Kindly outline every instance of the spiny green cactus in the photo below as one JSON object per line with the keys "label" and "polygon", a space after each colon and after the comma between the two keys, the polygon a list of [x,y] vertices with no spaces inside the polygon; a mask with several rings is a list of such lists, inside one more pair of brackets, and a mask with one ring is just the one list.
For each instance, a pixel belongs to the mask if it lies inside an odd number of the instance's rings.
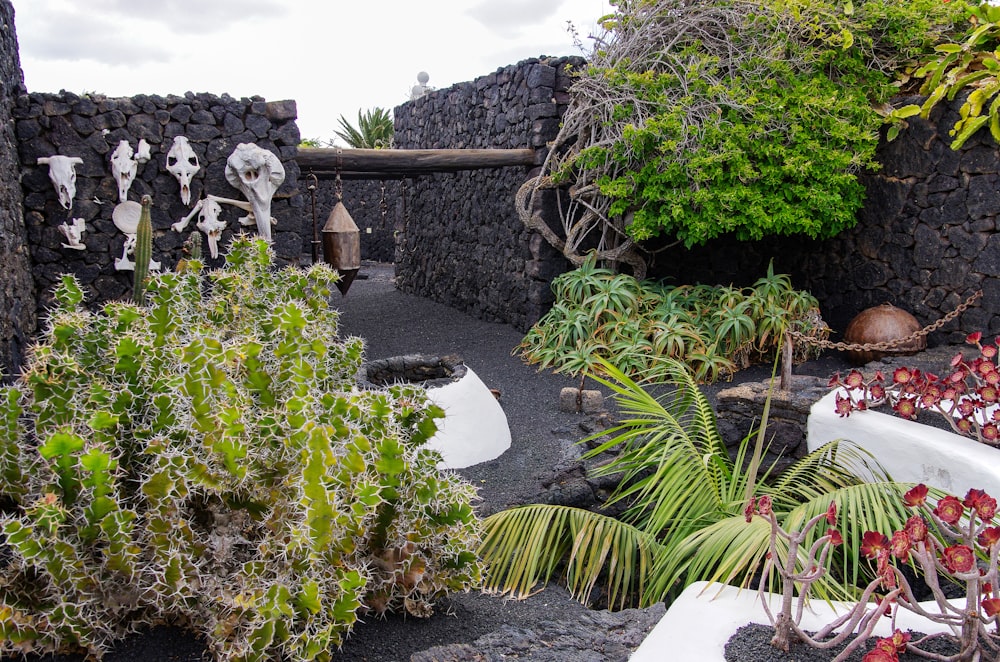
{"label": "spiny green cactus", "polygon": [[152,199],[148,194],[141,197],[141,211],[136,233],[136,241],[134,251],[134,261],[133,300],[140,305],[144,304],[146,281],[149,275],[149,269],[152,256],[152,235],[151,212]]}
{"label": "spiny green cactus", "polygon": [[190,241],[190,255],[192,260],[202,260],[202,242],[201,233],[196,231],[191,234]]}
{"label": "spiny green cactus", "polygon": [[262,240],[235,239],[223,270],[164,273],[149,278],[145,305],[119,301],[91,313],[73,276],[66,276],[57,291],[49,327],[17,384],[0,390],[0,494],[17,505],[0,516],[0,529],[11,559],[0,566],[0,655],[84,648],[96,658],[116,640],[150,622],[182,621],[206,637],[215,660],[328,660],[361,613],[397,610],[424,616],[441,595],[479,584],[479,523],[472,510],[473,487],[454,474],[437,471],[439,454],[425,448],[441,413],[414,384],[361,392],[354,381],[364,352],[361,339],[337,340],[337,312],[327,304],[337,275],[325,265],[275,270],[271,251]]}

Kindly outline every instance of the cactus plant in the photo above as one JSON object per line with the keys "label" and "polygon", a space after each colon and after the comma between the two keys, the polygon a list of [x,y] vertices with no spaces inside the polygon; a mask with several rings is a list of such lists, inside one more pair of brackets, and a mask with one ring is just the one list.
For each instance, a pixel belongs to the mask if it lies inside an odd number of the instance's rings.
{"label": "cactus plant", "polygon": [[202,240],[200,232],[193,232],[190,237],[190,256],[192,260],[202,260]]}
{"label": "cactus plant", "polygon": [[136,233],[136,241],[134,251],[135,264],[133,278],[133,301],[140,305],[144,304],[145,285],[149,275],[149,269],[152,256],[152,235],[151,212],[152,199],[148,194],[141,197],[141,211]]}
{"label": "cactus plant", "polygon": [[84,649],[96,659],[117,639],[147,623],[182,622],[204,637],[215,660],[328,660],[361,613],[397,610],[424,616],[441,595],[479,583],[479,523],[470,505],[475,489],[454,474],[437,470],[440,455],[424,447],[441,413],[414,384],[359,391],[355,381],[364,352],[361,339],[337,340],[337,312],[327,304],[337,275],[327,266],[276,269],[267,243],[239,236],[232,244],[225,269],[156,274],[146,284],[148,303],[118,302],[91,313],[76,278],[66,275],[55,293],[56,307],[21,379],[0,391],[0,494],[18,506],[0,515],[0,526],[10,561],[0,565],[0,654]]}

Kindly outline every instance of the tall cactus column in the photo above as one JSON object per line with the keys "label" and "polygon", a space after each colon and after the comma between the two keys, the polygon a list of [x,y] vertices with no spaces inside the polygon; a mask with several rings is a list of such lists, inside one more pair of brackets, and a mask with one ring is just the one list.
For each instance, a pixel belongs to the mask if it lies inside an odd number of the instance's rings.
{"label": "tall cactus column", "polygon": [[134,251],[135,263],[133,287],[133,299],[136,304],[143,305],[145,297],[145,285],[148,277],[152,253],[151,196],[145,194],[141,199],[141,211],[136,233],[136,243]]}

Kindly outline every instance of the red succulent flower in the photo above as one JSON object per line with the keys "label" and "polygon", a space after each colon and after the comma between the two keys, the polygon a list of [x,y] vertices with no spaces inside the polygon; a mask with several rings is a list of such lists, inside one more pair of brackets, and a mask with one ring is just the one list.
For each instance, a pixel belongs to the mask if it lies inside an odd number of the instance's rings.
{"label": "red succulent flower", "polygon": [[980,350],[983,357],[989,359],[995,358],[998,353],[998,348],[994,345],[986,345],[982,346]]}
{"label": "red succulent flower", "polygon": [[982,337],[982,333],[977,331],[969,334],[966,339],[966,343],[977,345],[980,343]]}
{"label": "red succulent flower", "polygon": [[855,408],[855,407],[850,397],[841,396],[839,392],[835,396],[835,412],[841,417],[847,417]]}
{"label": "red succulent flower", "polygon": [[888,652],[899,653],[905,652],[907,643],[911,640],[911,634],[908,632],[904,633],[897,628],[891,637],[879,639],[875,647],[882,648]]}
{"label": "red succulent flower", "polygon": [[876,558],[882,552],[887,552],[890,540],[885,535],[874,531],[866,531],[863,536],[860,548],[861,553],[868,558]]}
{"label": "red succulent flower", "polygon": [[1000,527],[997,527],[986,527],[977,537],[977,543],[988,550],[1000,541]]}
{"label": "red succulent flower", "polygon": [[983,376],[983,380],[989,385],[994,386],[1000,384],[1000,372],[995,370]]}
{"label": "red succulent flower", "polygon": [[862,387],[864,383],[864,378],[861,372],[857,370],[852,370],[847,376],[844,381],[844,386],[850,389],[854,389]]}
{"label": "red succulent flower", "polygon": [[988,618],[994,618],[1000,611],[1000,598],[989,598],[982,600],[981,607]]}
{"label": "red succulent flower", "polygon": [[1000,435],[1000,429],[996,424],[991,422],[986,424],[982,427],[981,432],[983,439],[987,441],[996,441]]}
{"label": "red succulent flower", "polygon": [[983,490],[975,489],[970,489],[962,503],[967,507],[975,510],[977,515],[984,521],[991,520],[996,513],[997,505],[997,501]]}
{"label": "red succulent flower", "polygon": [[907,533],[903,531],[894,532],[890,542],[890,549],[892,554],[901,561],[905,563],[909,560],[909,554],[911,546],[911,542]]}
{"label": "red succulent flower", "polygon": [[909,518],[904,526],[904,530],[909,538],[910,542],[914,544],[924,540],[927,536],[928,530],[926,522],[922,517],[915,515]]}
{"label": "red succulent flower", "polygon": [[906,492],[903,497],[904,504],[910,507],[914,507],[922,505],[926,502],[926,498],[928,493],[928,489],[926,485],[922,483],[915,486]]}
{"label": "red succulent flower", "polygon": [[989,582],[984,582],[982,585],[981,591],[983,595],[988,595],[992,593],[992,584]]}
{"label": "red succulent flower", "polygon": [[964,513],[964,509],[962,504],[956,497],[949,495],[940,500],[933,511],[935,515],[945,523],[953,525],[958,523]]}
{"label": "red succulent flower", "polygon": [[[988,384],[977,389],[977,395],[986,403],[992,404],[1000,400],[1000,388],[999,390],[995,384]],[[1000,379],[1000,373],[998,373],[998,379]]]}
{"label": "red succulent flower", "polygon": [[839,371],[834,373],[831,377],[828,382],[828,388],[832,388],[841,385],[840,373]]}
{"label": "red succulent flower", "polygon": [[751,522],[755,511],[756,501],[756,497],[751,497],[744,510],[744,515],[747,523]]}
{"label": "red succulent flower", "polygon": [[831,501],[827,511],[826,516],[827,523],[831,526],[836,525],[837,511],[837,506],[835,501]]}
{"label": "red succulent flower", "polygon": [[953,573],[969,573],[975,566],[975,556],[973,551],[967,545],[954,545],[944,549],[942,553],[942,562],[949,571]]}
{"label": "red succulent flower", "polygon": [[950,364],[951,367],[956,367],[960,365],[964,360],[962,353],[958,353],[951,359]]}
{"label": "red succulent flower", "polygon": [[843,544],[843,539],[841,533],[836,529],[829,528],[827,531],[826,535],[830,537],[830,544],[835,546],[839,546]]}
{"label": "red succulent flower", "polygon": [[915,420],[917,416],[916,400],[911,397],[903,397],[894,406],[894,408],[900,416],[911,420]]}
{"label": "red succulent flower", "polygon": [[886,396],[886,391],[882,384],[876,383],[872,384],[869,390],[870,396],[872,400],[879,401],[884,400]]}
{"label": "red succulent flower", "polygon": [[893,373],[893,382],[896,384],[904,384],[910,382],[913,377],[913,372],[907,367],[903,366],[895,369]]}
{"label": "red succulent flower", "polygon": [[955,421],[956,426],[961,432],[966,433],[970,432],[973,428],[973,424],[971,420],[966,418],[962,418]]}
{"label": "red succulent flower", "polygon": [[761,515],[767,517],[772,513],[772,501],[771,497],[767,495],[762,495],[757,502],[757,512]]}
{"label": "red succulent flower", "polygon": [[874,648],[874,649],[866,653],[861,662],[898,662],[899,658],[894,652],[891,653],[881,648]]}

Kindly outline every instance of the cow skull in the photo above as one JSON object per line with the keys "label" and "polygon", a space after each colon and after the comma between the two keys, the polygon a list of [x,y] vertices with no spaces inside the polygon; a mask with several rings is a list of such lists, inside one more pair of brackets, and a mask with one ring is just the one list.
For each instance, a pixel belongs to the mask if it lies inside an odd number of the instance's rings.
{"label": "cow skull", "polygon": [[201,202],[201,209],[198,215],[197,227],[205,234],[208,242],[209,252],[213,259],[218,257],[218,243],[227,224],[219,219],[222,209],[219,203],[210,199],[206,199]]}
{"label": "cow skull", "polygon": [[190,204],[190,185],[193,177],[200,168],[198,157],[191,148],[188,139],[183,136],[176,136],[167,155],[167,162],[166,169],[178,180],[181,190],[181,198],[184,205]]}
{"label": "cow skull", "polygon": [[118,185],[119,197],[119,202],[126,202],[128,192],[137,173],[138,161],[134,158],[134,152],[128,141],[121,140],[111,156],[111,167],[112,173]]}
{"label": "cow skull", "polygon": [[285,171],[278,157],[271,152],[251,143],[240,143],[227,160],[225,175],[228,182],[243,193],[250,202],[255,219],[258,232],[267,242],[271,243],[271,201],[275,192],[285,179]]}
{"label": "cow skull", "polygon": [[37,165],[49,165],[49,177],[56,190],[60,205],[67,210],[72,209],[72,202],[76,192],[76,179],[75,166],[83,164],[82,158],[56,155],[48,157],[41,157],[37,158]]}

